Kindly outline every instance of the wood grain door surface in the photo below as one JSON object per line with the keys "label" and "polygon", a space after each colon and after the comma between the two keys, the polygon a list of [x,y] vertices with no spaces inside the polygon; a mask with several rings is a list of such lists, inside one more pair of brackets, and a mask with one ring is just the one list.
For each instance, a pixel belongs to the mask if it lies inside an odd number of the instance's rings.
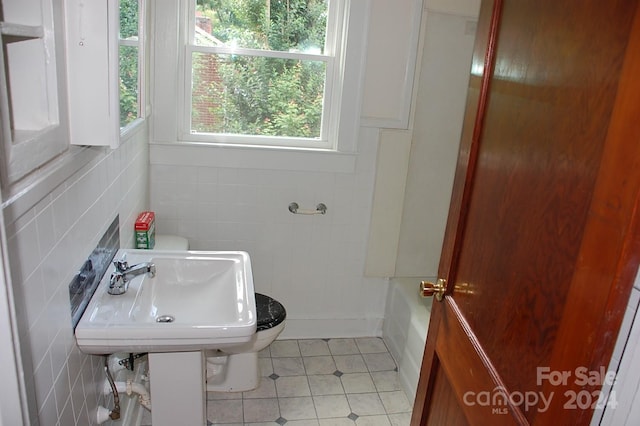
{"label": "wood grain door surface", "polygon": [[480,13],[459,156],[438,276],[448,281],[444,300],[434,302],[411,425],[499,425],[503,424],[588,425],[603,383],[611,378],[606,371],[640,259],[639,204],[640,174],[640,11],[637,1],[484,0]]}

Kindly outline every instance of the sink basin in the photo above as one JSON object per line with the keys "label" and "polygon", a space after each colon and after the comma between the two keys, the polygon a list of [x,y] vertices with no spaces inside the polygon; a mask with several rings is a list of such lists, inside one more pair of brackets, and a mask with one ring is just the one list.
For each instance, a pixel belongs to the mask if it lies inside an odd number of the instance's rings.
{"label": "sink basin", "polygon": [[125,253],[129,266],[144,262],[155,263],[156,271],[154,278],[145,273],[130,280],[128,291],[120,295],[112,295],[107,292],[111,273],[116,269],[112,266],[108,269],[75,329],[76,341],[83,352],[93,354],[106,354],[118,352],[178,352],[208,349],[222,349],[249,341],[256,330],[256,313],[253,280],[249,255],[245,252],[225,251],[165,251],[120,249],[114,259],[121,259]]}

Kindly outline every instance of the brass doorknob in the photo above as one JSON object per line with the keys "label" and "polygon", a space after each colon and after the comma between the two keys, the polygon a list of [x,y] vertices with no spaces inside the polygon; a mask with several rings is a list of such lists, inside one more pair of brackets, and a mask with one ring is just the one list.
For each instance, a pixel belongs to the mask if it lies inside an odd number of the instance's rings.
{"label": "brass doorknob", "polygon": [[442,301],[444,294],[446,290],[446,279],[438,279],[436,283],[429,282],[425,281],[421,281],[420,286],[420,296],[424,298],[428,297],[435,296],[436,300]]}

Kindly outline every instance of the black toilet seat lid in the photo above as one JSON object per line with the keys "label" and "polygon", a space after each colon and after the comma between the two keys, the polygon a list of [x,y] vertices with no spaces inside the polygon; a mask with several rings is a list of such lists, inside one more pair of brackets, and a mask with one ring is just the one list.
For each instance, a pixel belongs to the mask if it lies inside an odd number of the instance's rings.
{"label": "black toilet seat lid", "polygon": [[284,321],[286,317],[286,311],[283,305],[275,299],[260,293],[255,293],[257,316],[257,331],[269,329],[278,325]]}

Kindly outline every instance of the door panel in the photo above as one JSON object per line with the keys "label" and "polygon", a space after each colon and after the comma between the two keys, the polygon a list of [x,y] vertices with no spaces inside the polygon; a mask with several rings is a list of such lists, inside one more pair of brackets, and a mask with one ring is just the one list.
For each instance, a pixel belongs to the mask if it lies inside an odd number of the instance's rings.
{"label": "door panel", "polygon": [[442,369],[438,369],[435,375],[434,390],[437,397],[432,400],[432,404],[440,409],[436,410],[430,410],[429,415],[428,424],[455,426],[467,426],[468,424],[454,392],[447,378]]}
{"label": "door panel", "polygon": [[[614,101],[632,13],[620,6],[617,17],[603,24],[602,15],[613,4],[600,2],[599,10],[580,19],[580,34],[562,21],[563,14],[557,2],[553,2],[554,13],[546,13],[539,3],[532,9],[507,0],[503,8],[493,75],[466,224],[455,282],[467,284],[468,292],[455,296],[456,303],[497,369],[512,372],[504,377],[505,384],[512,392],[536,388],[536,366],[548,365],[577,259]],[[602,34],[599,42],[609,47],[600,51],[593,43],[593,34]],[[552,285],[554,295],[539,290]],[[506,313],[494,306],[510,307]],[[571,37],[561,37],[565,31],[573,33]]]}
{"label": "door panel", "polygon": [[[602,2],[595,0],[576,2],[496,0],[482,3],[461,146],[439,273],[449,283],[443,303],[434,302],[412,424],[443,424],[428,420],[442,418],[451,408],[439,408],[439,401],[450,401],[452,392],[468,424],[588,424],[602,380],[583,384],[575,368],[582,367],[589,373],[606,368],[639,261],[640,251],[637,214],[640,183],[640,82],[640,12],[635,1]],[[564,381],[554,383],[542,371],[567,374]],[[583,399],[576,404],[575,396],[583,390]]]}

